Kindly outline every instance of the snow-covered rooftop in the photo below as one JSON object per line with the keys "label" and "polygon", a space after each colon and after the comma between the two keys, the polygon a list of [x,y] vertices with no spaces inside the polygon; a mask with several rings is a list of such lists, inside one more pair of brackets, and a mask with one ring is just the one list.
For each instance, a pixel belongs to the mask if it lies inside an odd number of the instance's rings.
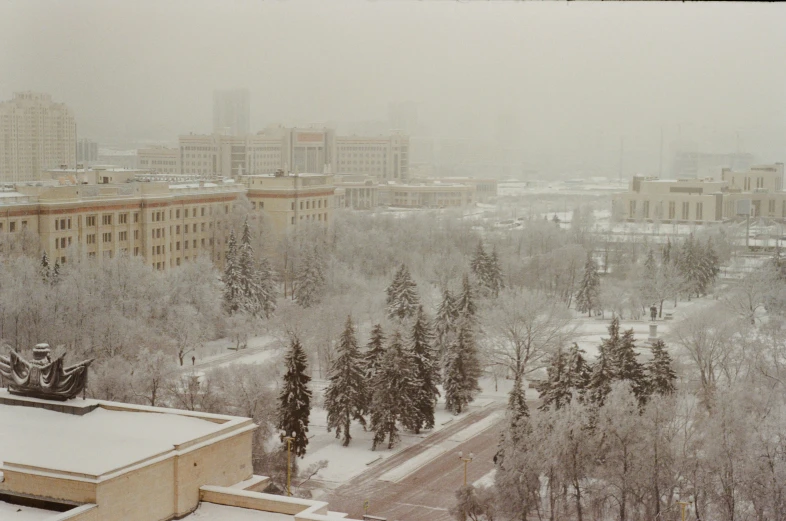
{"label": "snow-covered rooftop", "polygon": [[57,512],[8,503],[0,500],[0,519],[4,520],[23,521],[44,521],[53,517]]}
{"label": "snow-covered rooftop", "polygon": [[22,406],[0,405],[0,463],[33,466],[55,471],[70,472],[98,476],[129,465],[172,451],[176,445],[216,432],[222,428],[222,424],[184,415],[98,409],[81,416]]}
{"label": "snow-covered rooftop", "polygon": [[202,502],[196,511],[183,518],[188,521],[283,521],[293,521],[294,517],[292,515],[241,508]]}

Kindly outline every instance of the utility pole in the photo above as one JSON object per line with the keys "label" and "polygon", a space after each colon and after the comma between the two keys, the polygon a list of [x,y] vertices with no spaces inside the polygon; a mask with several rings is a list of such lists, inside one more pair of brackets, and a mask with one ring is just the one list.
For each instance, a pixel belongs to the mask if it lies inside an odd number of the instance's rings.
{"label": "utility pole", "polygon": [[472,461],[474,457],[474,456],[473,452],[468,455],[470,456],[465,458],[463,455],[463,451],[460,451],[458,454],[459,459],[464,462],[464,485],[466,488],[467,484],[467,469],[468,463]]}
{"label": "utility pole", "polygon": [[289,436],[282,436],[287,443],[287,496],[291,496],[291,444],[295,439],[296,432],[293,432],[291,437]]}

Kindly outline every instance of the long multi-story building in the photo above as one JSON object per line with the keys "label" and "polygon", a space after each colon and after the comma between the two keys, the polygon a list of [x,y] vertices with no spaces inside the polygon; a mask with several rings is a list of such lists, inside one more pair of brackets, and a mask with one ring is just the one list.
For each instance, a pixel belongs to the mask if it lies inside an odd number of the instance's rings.
{"label": "long multi-story building", "polygon": [[65,185],[17,184],[14,191],[0,192],[0,231],[12,235],[23,230],[33,231],[39,237],[42,249],[52,258],[64,263],[77,251],[70,248],[77,246],[88,256],[103,259],[123,254],[143,257],[148,264],[157,269],[167,269],[204,254],[220,265],[225,245],[226,220],[237,199],[245,190],[243,186],[235,183],[212,183],[195,180],[191,182],[142,181],[108,184],[81,184]]}
{"label": "long multi-story building", "polygon": [[53,102],[51,95],[31,92],[15,93],[12,100],[0,103],[0,181],[7,182],[37,181],[44,170],[64,165],[76,167],[76,125],[73,113],[65,104]]}
{"label": "long multi-story building", "polygon": [[343,136],[336,139],[336,155],[337,159],[336,170],[343,173],[368,175],[387,180],[403,181],[409,179],[409,137],[402,134],[394,134],[390,136],[374,138],[370,137]]}
{"label": "long multi-story building", "polygon": [[264,211],[270,220],[275,234],[282,234],[295,229],[303,223],[319,223],[328,227],[332,226],[333,216],[335,187],[332,174],[311,174],[285,175],[282,171],[276,174],[245,175],[241,179],[247,190],[246,194],[252,206],[252,210]]}
{"label": "long multi-story building", "polygon": [[98,143],[86,138],[80,138],[77,142],[77,162],[86,165],[94,163],[98,161]]}
{"label": "long multi-story building", "polygon": [[159,147],[140,149],[137,152],[137,164],[140,169],[147,170],[154,173],[169,175],[181,175],[180,156],[180,151],[176,148]]}
{"label": "long multi-story building", "polygon": [[733,171],[727,168],[722,170],[721,180],[707,179],[688,179],[670,180],[653,177],[635,176],[632,181],[630,191],[613,195],[612,203],[613,214],[617,219],[632,221],[637,220],[702,224],[732,219],[738,216],[742,208],[750,208],[750,216],[786,220],[786,193],[784,189],[784,166],[782,162],[771,165],[752,166],[748,171]]}

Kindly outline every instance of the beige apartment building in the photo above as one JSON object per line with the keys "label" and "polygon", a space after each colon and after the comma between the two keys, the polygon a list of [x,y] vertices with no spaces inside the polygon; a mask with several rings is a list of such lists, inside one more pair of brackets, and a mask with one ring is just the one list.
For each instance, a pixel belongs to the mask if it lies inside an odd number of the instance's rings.
{"label": "beige apartment building", "polygon": [[25,229],[34,231],[39,237],[42,249],[52,258],[64,263],[68,261],[68,256],[77,252],[70,247],[78,245],[87,256],[104,259],[123,254],[143,257],[146,263],[159,270],[170,268],[205,254],[220,266],[225,247],[226,219],[236,200],[245,190],[242,185],[231,183],[197,183],[137,182],[114,184],[82,184],[59,186],[16,185],[15,191],[0,192],[0,232],[15,233]]}
{"label": "beige apartment building", "polygon": [[37,181],[44,170],[64,165],[72,167],[76,166],[76,125],[73,113],[65,104],[53,102],[51,95],[31,92],[19,92],[14,94],[12,100],[0,103],[0,182],[16,182]]}
{"label": "beige apartment building", "polygon": [[247,191],[246,194],[254,210],[263,211],[270,220],[274,233],[281,235],[296,228],[303,223],[319,223],[328,227],[332,226],[335,188],[331,174],[284,174],[280,172],[276,174],[243,175],[241,180]]}
{"label": "beige apartment building", "polygon": [[153,173],[169,175],[181,175],[180,152],[178,148],[158,147],[151,147],[137,150],[137,164],[139,168]]}
{"label": "beige apartment building", "polygon": [[613,213],[616,219],[632,221],[636,220],[691,223],[701,224],[735,218],[744,206],[739,203],[745,201],[750,203],[752,217],[786,218],[786,194],[783,190],[784,163],[756,166],[746,171],[737,172],[723,168],[720,181],[709,179],[694,179],[664,180],[653,177],[635,176],[632,181],[630,191],[614,195],[612,202]]}

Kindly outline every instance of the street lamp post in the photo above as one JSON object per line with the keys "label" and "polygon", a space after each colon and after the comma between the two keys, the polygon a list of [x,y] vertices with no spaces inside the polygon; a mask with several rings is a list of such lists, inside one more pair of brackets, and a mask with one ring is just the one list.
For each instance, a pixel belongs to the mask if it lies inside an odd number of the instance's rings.
{"label": "street lamp post", "polygon": [[690,503],[686,501],[677,501],[676,503],[680,505],[681,509],[681,517],[682,521],[685,521],[685,509]]}
{"label": "street lamp post", "polygon": [[284,432],[282,432],[282,439],[287,441],[287,496],[291,496],[291,444],[295,439],[296,434],[293,430],[292,436],[286,436]]}
{"label": "street lamp post", "polygon": [[467,469],[468,463],[472,461],[474,457],[474,454],[470,452],[468,457],[464,457],[463,452],[464,451],[460,451],[458,454],[459,459],[464,462],[464,485],[466,488],[467,484]]}

